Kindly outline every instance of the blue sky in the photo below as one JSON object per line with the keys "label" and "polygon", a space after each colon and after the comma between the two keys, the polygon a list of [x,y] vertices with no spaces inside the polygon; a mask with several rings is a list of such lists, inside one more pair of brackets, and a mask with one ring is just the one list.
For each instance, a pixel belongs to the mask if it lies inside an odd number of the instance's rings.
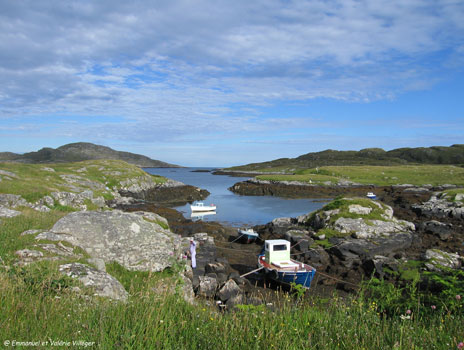
{"label": "blue sky", "polygon": [[177,164],[195,166],[230,166],[288,157],[329,149],[354,150],[378,146],[387,150],[400,147],[445,146],[464,142],[464,2],[452,0],[354,1],[281,1],[277,0],[235,1],[174,0],[166,1],[20,1],[0,0],[0,150],[20,153],[82,141],[91,142]]}

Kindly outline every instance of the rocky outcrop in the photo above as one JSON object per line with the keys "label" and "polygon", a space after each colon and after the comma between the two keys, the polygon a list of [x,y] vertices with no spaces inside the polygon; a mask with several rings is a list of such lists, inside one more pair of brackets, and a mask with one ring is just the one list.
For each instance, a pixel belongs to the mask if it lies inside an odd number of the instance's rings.
{"label": "rocky outcrop", "polygon": [[55,236],[49,235],[48,239],[65,241],[82,248],[91,256],[102,259],[106,262],[115,261],[130,270],[160,271],[172,265],[175,256],[179,255],[180,242],[178,236],[161,226],[166,224],[165,220],[153,213],[126,213],[119,211],[107,211],[105,212],[76,212],[69,214],[57,222],[50,231]]}
{"label": "rocky outcrop", "polygon": [[[449,218],[453,219],[460,220],[464,219],[464,202],[461,200],[452,200],[444,193],[438,193],[440,194],[433,195],[428,201],[421,204],[417,204],[412,206],[412,208],[418,215],[433,219],[444,219]],[[458,193],[457,199],[461,198]]]}
{"label": "rocky outcrop", "polygon": [[77,263],[73,263],[69,264],[66,264],[59,267],[60,272],[70,277],[78,279],[84,286],[91,288],[95,296],[106,297],[115,300],[126,301],[128,297],[128,293],[121,284],[120,282],[110,275],[104,272],[83,264]]}
{"label": "rocky outcrop", "polygon": [[[127,183],[121,183],[122,186],[118,193],[123,197],[127,197],[150,202],[166,204],[181,204],[203,199],[210,195],[208,191],[173,180],[168,180],[163,183],[157,183],[150,179],[150,181],[146,181],[142,180],[134,184],[131,180]],[[114,207],[123,204],[128,204],[120,201],[116,201],[110,205]]]}

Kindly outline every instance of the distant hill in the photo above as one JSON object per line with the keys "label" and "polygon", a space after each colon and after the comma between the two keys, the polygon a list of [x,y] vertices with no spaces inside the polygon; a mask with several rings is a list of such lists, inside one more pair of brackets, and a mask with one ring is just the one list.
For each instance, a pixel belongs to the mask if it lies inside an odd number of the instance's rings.
{"label": "distant hill", "polygon": [[81,142],[77,143],[73,143],[61,146],[56,149],[50,148],[43,148],[36,152],[31,152],[23,154],[17,154],[9,152],[0,152],[0,161],[10,161],[26,163],[54,163],[71,162],[87,160],[104,159],[113,159],[122,160],[140,167],[179,167],[179,166],[156,160],[150,158],[145,156],[128,152],[117,151],[105,146],[96,145],[91,143]]}
{"label": "distant hill", "polygon": [[289,167],[300,168],[313,168],[323,166],[364,165],[390,165],[413,164],[443,164],[464,165],[464,144],[457,144],[449,147],[443,146],[412,148],[401,148],[388,151],[378,148],[369,148],[358,151],[345,151],[327,150],[319,152],[308,153],[295,158],[285,158],[259,163],[255,163],[229,168],[229,170],[255,170],[269,168]]}

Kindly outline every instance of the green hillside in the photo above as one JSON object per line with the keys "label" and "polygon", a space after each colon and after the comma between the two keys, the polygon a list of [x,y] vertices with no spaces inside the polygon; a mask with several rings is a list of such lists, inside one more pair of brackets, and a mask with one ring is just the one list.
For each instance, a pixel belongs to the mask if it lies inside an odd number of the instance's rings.
{"label": "green hillside", "polygon": [[378,148],[369,148],[358,151],[345,151],[327,150],[319,152],[308,153],[295,158],[282,158],[275,160],[238,166],[225,169],[223,170],[244,171],[277,172],[293,173],[295,170],[328,166],[376,165],[396,165],[419,164],[437,164],[460,165],[464,165],[464,144],[459,144],[448,147],[444,147],[437,146],[425,148],[401,148],[388,151]]}
{"label": "green hillside", "polygon": [[63,163],[83,161],[87,160],[108,159],[121,160],[140,167],[179,167],[179,166],[156,160],[150,158],[142,155],[128,152],[117,151],[105,146],[97,145],[90,143],[81,142],[64,145],[55,149],[51,148],[43,148],[36,152],[31,152],[23,154],[16,154],[9,152],[4,152],[0,153],[0,161],[11,161],[25,163]]}

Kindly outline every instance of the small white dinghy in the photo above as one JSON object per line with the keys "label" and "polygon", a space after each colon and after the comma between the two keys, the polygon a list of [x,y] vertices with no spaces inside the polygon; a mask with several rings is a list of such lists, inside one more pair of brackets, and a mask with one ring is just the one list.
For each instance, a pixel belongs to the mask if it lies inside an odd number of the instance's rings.
{"label": "small white dinghy", "polygon": [[203,202],[199,202],[195,204],[190,206],[192,212],[208,212],[215,211],[216,209],[216,205],[213,204],[209,205],[204,205],[204,203]]}

